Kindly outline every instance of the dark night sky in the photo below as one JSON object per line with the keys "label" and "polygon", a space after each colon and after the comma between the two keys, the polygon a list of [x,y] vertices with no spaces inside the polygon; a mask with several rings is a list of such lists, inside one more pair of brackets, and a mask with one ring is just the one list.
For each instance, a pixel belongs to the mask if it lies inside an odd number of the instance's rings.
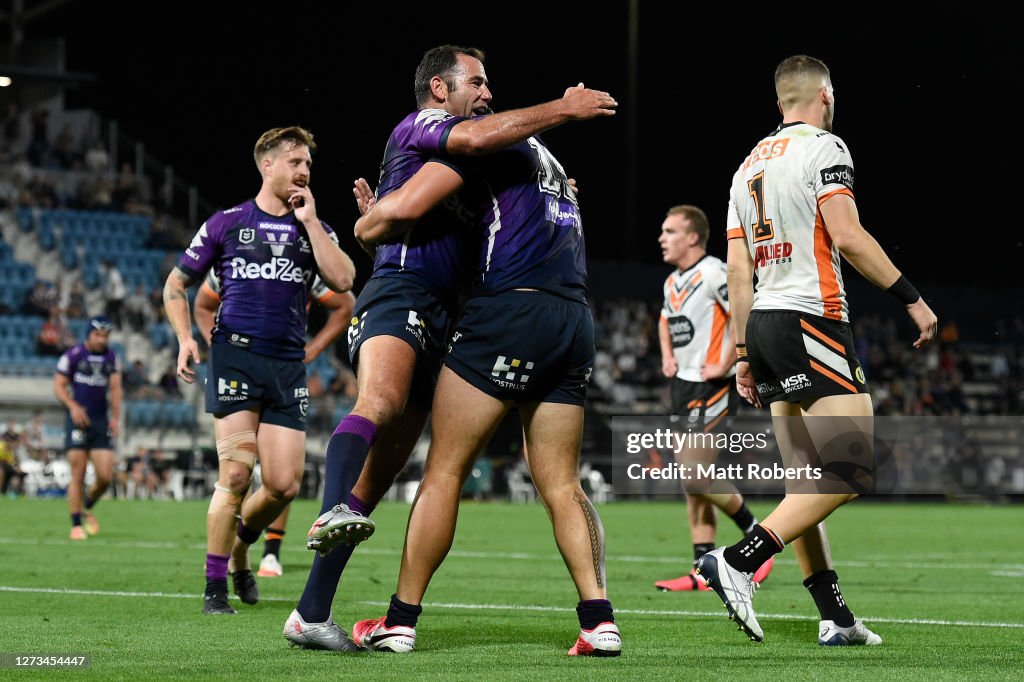
{"label": "dark night sky", "polygon": [[[629,108],[627,47],[628,1],[586,3],[415,3],[404,9],[393,3],[317,3],[258,10],[255,3],[176,2],[153,14],[152,3],[113,3],[123,8],[114,21],[108,2],[101,17],[94,3],[74,2],[29,27],[27,36],[65,35],[68,69],[96,73],[100,80],[69,95],[69,103],[97,108],[173,166],[219,208],[254,195],[259,183],[249,151],[265,128],[296,123],[313,129],[320,147],[312,179],[322,217],[345,234],[356,214],[349,187],[360,174],[375,181],[384,143],[393,125],[414,107],[411,76],[424,49],[446,42],[483,47],[498,110],[550,100],[578,81],[612,92],[621,102],[616,118],[567,125],[544,136],[582,191],[581,205],[591,258],[660,262],[655,242],[666,207],[680,202],[701,205],[719,228],[723,224],[731,173],[756,142],[778,124],[771,74],[780,59],[798,52],[820,57],[831,67],[837,98],[835,132],[847,141],[857,168],[856,189],[862,220],[913,281],[964,282],[1020,289],[1016,275],[1024,250],[1013,188],[1018,166],[1015,98],[1019,98],[1024,64],[1019,39],[1005,16],[928,13],[927,24],[890,15],[852,17],[851,7],[777,10],[772,18],[749,19],[736,6],[715,16],[653,2],[641,3],[637,100]],[[635,205],[626,203],[627,126],[630,112],[638,119],[637,194]],[[723,229],[712,239],[711,252],[724,256]]]}

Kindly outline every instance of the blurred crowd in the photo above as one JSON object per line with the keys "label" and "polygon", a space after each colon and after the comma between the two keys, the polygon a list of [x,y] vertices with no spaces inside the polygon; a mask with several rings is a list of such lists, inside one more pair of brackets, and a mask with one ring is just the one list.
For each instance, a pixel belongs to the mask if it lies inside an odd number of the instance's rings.
{"label": "blurred crowd", "polygon": [[[963,343],[955,320],[942,325],[937,342],[923,351],[913,350],[910,338],[901,335],[894,319],[875,315],[855,318],[852,325],[858,353],[871,389],[877,415],[911,415],[931,416],[973,414],[1000,415],[1021,415],[1024,392],[1024,318],[997,322],[997,344]],[[592,381],[595,401],[611,410],[663,413],[669,406],[669,381],[662,376],[657,324],[660,314],[660,303],[621,299],[601,301],[594,305],[598,349]]]}

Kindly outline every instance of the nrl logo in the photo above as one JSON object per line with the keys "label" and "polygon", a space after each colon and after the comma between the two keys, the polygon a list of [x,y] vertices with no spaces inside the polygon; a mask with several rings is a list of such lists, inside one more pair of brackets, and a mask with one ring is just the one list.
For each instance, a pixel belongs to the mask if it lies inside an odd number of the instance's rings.
{"label": "nrl logo", "polygon": [[242,244],[250,244],[254,241],[255,237],[255,230],[251,228],[243,228],[239,233],[239,242]]}

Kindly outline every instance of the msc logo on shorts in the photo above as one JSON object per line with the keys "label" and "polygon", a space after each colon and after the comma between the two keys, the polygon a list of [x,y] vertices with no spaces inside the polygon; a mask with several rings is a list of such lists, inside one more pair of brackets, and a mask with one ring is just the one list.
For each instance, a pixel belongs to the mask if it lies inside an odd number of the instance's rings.
{"label": "msc logo on shorts", "polygon": [[534,362],[527,362],[514,358],[509,363],[506,356],[498,356],[491,373],[493,382],[504,388],[519,390],[524,390],[531,375],[516,370],[531,371],[534,367]]}
{"label": "msc logo on shorts", "polygon": [[808,378],[806,374],[800,373],[791,376],[781,380],[780,383],[783,390],[788,393],[811,386],[811,382]]}
{"label": "msc logo on shorts", "polygon": [[248,399],[248,386],[245,382],[241,382],[236,380],[226,380],[223,378],[218,378],[218,400],[225,402],[231,402],[240,401]]}
{"label": "msc logo on shorts", "polygon": [[426,324],[416,311],[410,310],[408,316],[406,327],[406,331],[414,336],[418,342],[423,351],[426,347],[425,330]]}

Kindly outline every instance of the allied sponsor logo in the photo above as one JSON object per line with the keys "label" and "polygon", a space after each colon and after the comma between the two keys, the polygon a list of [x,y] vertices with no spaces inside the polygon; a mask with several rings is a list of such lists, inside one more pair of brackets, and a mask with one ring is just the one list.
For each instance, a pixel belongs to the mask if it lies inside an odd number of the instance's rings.
{"label": "allied sponsor logo", "polygon": [[284,282],[307,283],[312,280],[313,274],[312,269],[304,269],[294,263],[291,258],[281,257],[274,257],[267,263],[250,262],[242,257],[236,257],[231,260],[231,278],[242,280],[256,279],[269,280],[275,280]]}
{"label": "allied sponsor logo", "polygon": [[250,244],[254,242],[255,238],[255,229],[251,228],[244,228],[239,231],[239,235],[238,239],[241,244]]}
{"label": "allied sponsor logo", "polygon": [[778,388],[778,384],[771,382],[756,383],[756,389],[759,394],[767,394],[773,392]]}
{"label": "allied sponsor logo", "polygon": [[308,387],[300,387],[294,389],[294,398],[300,398],[309,397],[309,392]]}
{"label": "allied sponsor logo", "polygon": [[247,383],[236,380],[227,380],[222,377],[218,378],[218,400],[225,402],[243,401],[248,399],[248,387]]}
{"label": "allied sponsor logo", "polygon": [[198,261],[200,257],[198,253],[197,253],[191,248],[186,248],[185,253],[188,257]]}
{"label": "allied sponsor logo", "polygon": [[805,373],[799,373],[781,380],[780,383],[783,390],[788,393],[808,387],[812,384]]}
{"label": "allied sponsor logo", "polygon": [[864,373],[862,367],[858,365],[855,371],[855,376],[859,383],[863,385],[866,384],[865,374]]}
{"label": "allied sponsor logo", "polygon": [[223,211],[222,214],[226,215],[237,212],[244,210],[242,206],[238,206]]}
{"label": "allied sponsor logo", "polygon": [[297,240],[300,250],[305,253],[311,253],[311,246],[309,242],[305,237],[299,236],[298,240]]}
{"label": "allied sponsor logo", "polygon": [[492,369],[492,382],[502,387],[517,390],[524,390],[530,377],[529,373],[534,367],[534,363],[513,358],[509,362],[507,356],[499,355]]}
{"label": "allied sponsor logo", "polygon": [[854,182],[854,175],[853,168],[847,165],[838,165],[823,169],[820,172],[821,180],[824,185],[836,184],[840,184],[852,190]]}
{"label": "allied sponsor logo", "polygon": [[84,443],[86,439],[86,432],[80,429],[76,428],[71,431],[71,439],[72,443],[79,444]]}
{"label": "allied sponsor logo", "polygon": [[681,315],[668,318],[668,331],[669,331],[673,348],[678,348],[687,346],[694,338],[695,329],[691,320],[684,316]]}
{"label": "allied sponsor logo", "polygon": [[779,243],[757,246],[754,253],[755,267],[762,267],[792,262],[793,243],[788,242]]}
{"label": "allied sponsor logo", "polygon": [[786,152],[790,138],[782,138],[780,139],[768,139],[763,141],[754,148],[743,163],[743,168],[747,168],[757,161],[764,161],[782,156]]}
{"label": "allied sponsor logo", "polygon": [[265,231],[292,232],[294,228],[289,224],[283,224],[260,222],[262,223],[258,223],[258,228]]}

